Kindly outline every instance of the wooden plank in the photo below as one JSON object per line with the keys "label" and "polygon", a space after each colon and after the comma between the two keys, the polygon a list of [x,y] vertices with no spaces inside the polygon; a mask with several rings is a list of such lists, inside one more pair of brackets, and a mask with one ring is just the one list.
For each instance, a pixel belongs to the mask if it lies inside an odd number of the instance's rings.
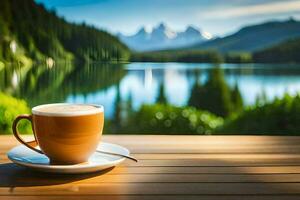
{"label": "wooden plank", "polygon": [[[253,168],[252,170],[247,168],[242,171],[241,169],[225,168],[217,168],[212,171],[206,171],[208,168],[199,175],[199,168],[190,168],[196,170],[190,173],[189,171],[183,167],[174,169],[169,167],[165,168],[150,168],[143,170],[141,170],[132,174],[129,172],[126,173],[127,168],[123,169],[116,168],[105,173],[98,173],[79,175],[66,175],[48,174],[40,173],[16,166],[8,166],[9,169],[2,168],[0,175],[0,187],[11,187],[35,185],[40,186],[53,185],[78,182],[79,184],[87,182],[87,183],[114,182],[189,182],[300,182],[299,174],[292,172],[299,172],[298,169],[288,168],[284,170],[289,170],[290,174],[280,173],[272,173],[266,168]],[[275,169],[281,173],[282,167]],[[219,169],[216,174],[216,169]],[[47,179],[44,179],[46,175]],[[298,171],[291,171],[296,170]]]}
{"label": "wooden plank", "polygon": [[[158,154],[162,153],[167,154],[216,154],[214,153],[223,154],[234,154],[238,152],[238,154],[272,154],[270,153],[277,154],[275,153],[282,154],[299,154],[300,152],[299,148],[297,147],[295,148],[291,147],[263,148],[259,149],[259,147],[255,148],[255,147],[251,148],[237,149],[212,149],[206,148],[208,149],[179,148],[174,147],[174,148],[171,147],[167,149],[165,148],[151,148],[151,149],[146,147],[136,148],[132,148],[125,145],[122,146],[124,146],[130,150],[131,154]],[[1,149],[0,153],[4,156],[11,148],[6,148],[8,149]]]}
{"label": "wooden plank", "polygon": [[260,143],[267,144],[289,142],[293,143],[298,143],[300,140],[300,136],[269,136],[261,135],[263,136],[239,135],[234,136],[228,135],[220,135],[216,136],[212,135],[208,136],[202,135],[104,135],[102,140],[112,141],[116,142],[117,141],[135,144],[135,141],[138,140],[143,143],[151,143],[151,141],[154,141],[163,143],[167,141],[168,144],[176,143],[179,141],[184,142],[188,144],[193,143],[201,143],[220,144],[235,143],[239,144]]}
{"label": "wooden plank", "polygon": [[[144,160],[140,159],[138,163],[135,163],[129,160],[130,161],[125,161],[124,163],[120,164],[120,166],[125,167],[239,167],[248,167],[253,166],[251,167],[260,166],[300,166],[300,160],[298,159],[295,160],[291,159],[265,159],[267,160],[261,159],[254,160],[248,159],[244,159],[240,158],[242,159],[180,159],[176,160],[174,159],[166,160],[168,159],[163,159],[155,160],[157,159],[149,160]],[[6,158],[3,162],[9,162]]]}
{"label": "wooden plank", "polygon": [[[298,145],[300,142],[300,136],[203,136],[199,136],[191,135],[193,136],[167,135],[104,135],[102,140],[108,142],[131,145],[135,146],[138,145],[142,146],[163,145],[167,144],[171,146],[174,145],[183,145],[216,146],[236,146],[244,145],[242,146],[253,145],[263,145],[267,146],[272,145],[276,146],[279,145]],[[10,135],[2,135],[0,141],[5,139],[5,144],[2,145],[8,146],[18,144],[14,136]],[[24,138],[32,141],[33,137],[29,135],[25,135]],[[139,141],[138,143],[135,141]]]}
{"label": "wooden plank", "polygon": [[37,175],[32,173],[31,175],[27,173],[28,174],[5,175],[1,175],[0,187],[5,187],[38,186],[53,185],[69,183],[77,184],[82,185],[80,184],[117,183],[265,183],[300,183],[300,174],[113,174],[109,174],[98,175],[100,174],[77,176],[71,176],[49,175],[45,180],[45,174],[39,174]]}
{"label": "wooden plank", "polygon": [[[236,167],[232,166],[218,167],[185,167],[187,166],[177,167],[172,166],[166,167],[124,167],[120,166],[112,169],[112,170],[106,173],[111,174],[300,174],[300,166],[279,166],[257,167]],[[39,173],[35,171],[31,170],[27,170],[25,167],[21,167],[11,163],[4,163],[0,165],[0,177],[7,176],[17,176],[21,175],[28,176],[40,175],[44,176],[44,173]],[[48,177],[53,175],[47,174]]]}
{"label": "wooden plank", "polygon": [[[229,162],[234,161],[244,161],[248,160],[252,162],[270,161],[274,162],[279,160],[283,163],[292,161],[296,163],[300,161],[300,154],[131,154],[135,157],[139,159],[139,161],[143,162],[143,163],[147,161],[148,162],[152,160],[180,160],[184,161],[189,160],[203,160],[201,161],[210,160],[225,160]],[[6,155],[0,154],[0,160],[8,160]]]}
{"label": "wooden plank", "polygon": [[14,195],[36,195],[34,194],[47,195],[89,195],[152,195],[192,195],[282,195],[295,194],[300,195],[300,183],[225,183],[227,184],[221,183],[141,183],[108,183],[88,184],[89,183],[83,185],[65,184],[61,185],[25,187],[4,188],[0,188],[0,193],[3,195],[13,194]]}
{"label": "wooden plank", "polygon": [[[169,160],[188,159],[197,159],[195,160],[202,159],[240,159],[247,160],[245,159],[258,160],[262,159],[267,160],[272,160],[276,159],[291,160],[289,159],[296,160],[300,160],[300,154],[252,154],[254,153],[248,154],[240,154],[242,153],[236,154],[230,154],[226,153],[218,154],[177,154],[179,153],[172,154],[168,154],[162,153],[158,154],[154,154],[148,153],[150,154],[130,154],[133,156],[139,159],[140,160],[158,160],[165,159]],[[6,153],[0,153],[0,160],[8,159]]]}
{"label": "wooden plank", "polygon": [[[299,195],[256,195],[244,196],[246,195],[121,195],[123,196],[117,195],[98,195],[70,196],[72,195],[66,197],[68,198],[74,200],[102,200],[151,200],[155,199],[160,200],[170,200],[168,199],[175,200],[217,200],[215,199],[222,200],[299,200]],[[50,196],[44,196],[38,195],[36,196],[0,196],[0,200],[65,200],[66,196],[56,196],[58,195]]]}
{"label": "wooden plank", "polygon": [[[206,153],[300,153],[300,137],[295,137],[257,136],[147,136],[149,135],[139,136],[134,135],[126,136],[121,135],[117,136],[108,135],[103,137],[103,140],[123,145],[129,148],[134,153]],[[2,147],[5,152],[18,143],[12,136],[1,136],[1,139],[8,140],[5,142],[6,148]],[[30,138],[30,136],[25,136],[25,138]]]}
{"label": "wooden plank", "polygon": [[216,159],[201,159],[197,160],[191,159],[169,160],[164,159],[166,160],[141,160],[140,159],[138,163],[134,163],[131,161],[126,161],[120,165],[123,166],[127,166],[129,167],[134,166],[134,167],[138,166],[142,167],[165,166],[180,166],[189,167],[194,166],[192,167],[213,166],[221,167],[226,166],[300,166],[300,161],[298,160],[291,160],[289,159],[285,160],[281,159],[265,160],[233,159],[220,160]]}
{"label": "wooden plank", "polygon": [[230,167],[232,166],[226,167],[189,167],[185,166],[181,167],[176,167],[173,166],[169,167],[129,167],[131,168],[125,167],[117,167],[110,172],[112,174],[137,174],[141,173],[154,174],[206,174],[274,174],[278,173],[285,174],[287,173],[292,174],[296,174],[300,173],[300,166],[279,166],[257,167]]}
{"label": "wooden plank", "polygon": [[[167,144],[171,146],[175,145],[184,146],[191,146],[198,145],[199,147],[216,146],[232,146],[232,147],[256,145],[261,146],[272,146],[285,145],[289,146],[298,145],[300,142],[300,136],[293,136],[285,137],[281,136],[277,137],[273,136],[189,136],[191,137],[185,136],[130,136],[132,135],[126,136],[121,135],[119,136],[107,136],[103,136],[102,141],[122,144],[126,144],[130,146],[163,146]],[[2,145],[5,147],[7,147],[18,144],[17,140],[11,135],[7,135],[5,136],[0,136],[1,137],[0,141],[6,141]],[[31,136],[22,136],[27,140],[31,140],[34,138]],[[139,141],[138,143],[135,141]]]}
{"label": "wooden plank", "polygon": [[149,153],[150,154],[131,154],[134,156],[139,159],[147,160],[158,159],[169,159],[167,160],[176,159],[242,159],[272,159],[300,159],[300,154],[294,153],[296,154],[289,154],[277,153],[267,154],[261,153],[263,154],[257,154],[251,153],[247,154],[237,153],[233,154],[223,153],[218,154],[214,153],[210,154],[184,154],[180,153],[169,154],[161,153],[157,154],[153,154]]}
{"label": "wooden plank", "polygon": [[130,146],[126,144],[121,144],[128,148],[132,153],[141,153],[139,154],[146,153],[181,153],[185,154],[190,153],[241,153],[300,153],[300,150],[299,145],[289,145],[291,146],[286,145],[282,146],[282,145],[273,146],[269,147],[264,145],[258,146],[260,145],[246,146],[238,146],[234,147],[228,146],[207,146],[209,147],[201,146],[191,146],[187,147],[187,146],[174,145],[172,146],[167,144],[158,146],[159,145],[147,146],[143,146],[141,145],[140,147],[134,146]]}

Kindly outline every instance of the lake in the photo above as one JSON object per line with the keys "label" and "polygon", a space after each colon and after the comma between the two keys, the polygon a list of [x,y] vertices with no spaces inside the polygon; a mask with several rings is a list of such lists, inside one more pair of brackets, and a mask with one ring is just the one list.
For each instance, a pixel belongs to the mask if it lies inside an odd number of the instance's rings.
{"label": "lake", "polygon": [[[165,94],[169,103],[180,106],[186,104],[189,98],[191,88],[197,79],[202,83],[206,81],[209,71],[217,66],[213,64],[181,63],[142,63],[118,64],[103,64],[99,63],[87,64],[79,64],[75,65],[63,63],[60,63],[53,66],[48,66],[40,65],[26,68],[15,66],[10,66],[0,70],[0,88],[2,92],[24,99],[32,106],[40,104],[55,102],[90,103],[101,104],[105,106],[106,117],[111,117],[114,111],[114,104],[118,91],[122,100],[125,101],[131,97],[135,110],[143,103],[151,104],[156,101],[159,86],[163,83],[165,90]],[[300,91],[300,65],[242,64],[220,64],[219,67],[223,69],[225,75],[225,79],[230,86],[238,85],[245,104],[248,105],[254,104],[258,95],[265,93],[269,100],[280,97],[286,92],[291,94],[295,94]]]}

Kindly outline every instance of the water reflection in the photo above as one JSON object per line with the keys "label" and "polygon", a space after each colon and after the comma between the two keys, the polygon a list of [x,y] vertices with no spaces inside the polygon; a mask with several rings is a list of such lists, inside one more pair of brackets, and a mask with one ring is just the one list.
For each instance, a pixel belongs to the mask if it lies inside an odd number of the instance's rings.
{"label": "water reflection", "polygon": [[66,102],[71,95],[76,100],[77,96],[81,96],[85,97],[89,94],[107,90],[111,86],[119,82],[125,74],[125,71],[123,67],[119,65],[97,64],[75,64],[75,65],[68,63],[57,63],[50,68],[46,65],[37,65],[28,69],[17,67],[6,68],[0,72],[0,80],[1,78],[0,86],[1,90],[16,97],[25,99],[31,107],[40,104],[56,102]]}
{"label": "water reflection", "polygon": [[13,73],[12,80],[12,84],[13,88],[16,88],[18,86],[19,82],[19,78],[15,70]]}
{"label": "water reflection", "polygon": [[151,89],[152,83],[152,69],[150,68],[146,69],[145,70],[145,75],[144,82],[145,88],[149,89],[150,87]]}
{"label": "water reflection", "polygon": [[[11,66],[0,69],[0,87],[1,91],[26,100],[31,107],[39,104],[55,102],[67,102],[96,103],[105,105],[106,116],[111,117],[114,112],[114,103],[117,96],[118,84],[121,99],[125,100],[130,97],[132,100],[132,108],[137,109],[142,103],[154,103],[158,96],[160,85],[164,85],[164,92],[168,102],[177,105],[186,105],[190,96],[190,92],[196,80],[203,84],[207,81],[208,74],[214,66],[212,64],[158,63],[135,63],[123,65],[117,64],[102,64],[104,63],[83,64],[55,63],[52,67],[41,65],[37,65],[32,67],[22,68],[18,66]],[[283,65],[223,64],[220,66],[224,71],[226,81],[232,89],[236,83],[237,84],[246,105],[255,103],[256,97],[264,91],[268,99],[272,99],[277,96],[282,96],[284,92],[294,94],[300,91],[300,65]]]}

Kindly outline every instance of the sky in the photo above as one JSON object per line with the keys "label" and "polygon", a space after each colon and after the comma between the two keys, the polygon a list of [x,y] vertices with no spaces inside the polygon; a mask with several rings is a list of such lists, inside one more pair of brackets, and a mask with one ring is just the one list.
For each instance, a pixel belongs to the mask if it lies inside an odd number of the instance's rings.
{"label": "sky", "polygon": [[55,9],[58,15],[63,17],[67,20],[73,22],[84,22],[113,33],[119,32],[129,35],[133,34],[144,25],[148,30],[162,22],[163,22],[171,28],[177,31],[183,31],[188,25],[192,25],[215,36],[224,36],[232,33],[244,26],[272,20],[284,20],[293,17],[300,20],[300,0],[36,0],[36,2],[44,4],[48,9]]}

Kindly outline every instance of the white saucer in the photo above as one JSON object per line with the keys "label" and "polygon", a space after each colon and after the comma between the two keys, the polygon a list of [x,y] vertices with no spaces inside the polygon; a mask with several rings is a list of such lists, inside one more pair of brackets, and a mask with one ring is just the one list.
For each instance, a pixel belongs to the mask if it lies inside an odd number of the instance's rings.
{"label": "white saucer", "polygon": [[[44,155],[37,153],[23,145],[19,145],[10,150],[7,154],[8,158],[13,162],[20,165],[34,169],[40,171],[56,173],[70,173],[74,174],[94,172],[103,170],[117,165],[126,159],[125,158],[118,156],[99,153],[95,152],[89,159],[87,163],[72,165],[50,165],[48,157]],[[102,142],[98,146],[98,150],[117,153],[125,155],[129,155],[129,150],[124,147],[114,144]]]}

